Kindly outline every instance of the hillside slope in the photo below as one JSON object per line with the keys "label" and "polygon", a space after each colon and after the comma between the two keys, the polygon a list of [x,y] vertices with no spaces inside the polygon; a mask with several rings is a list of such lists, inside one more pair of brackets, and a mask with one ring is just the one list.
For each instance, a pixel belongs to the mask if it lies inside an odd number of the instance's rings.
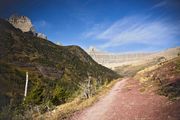
{"label": "hillside slope", "polygon": [[5,20],[0,19],[0,107],[11,104],[17,103],[21,103],[23,99],[24,88],[25,82],[25,72],[29,72],[29,78],[28,95],[26,99],[26,103],[33,105],[38,105],[42,104],[49,103],[56,105],[62,104],[72,98],[78,92],[82,91],[82,87],[87,84],[87,79],[91,76],[91,84],[95,85],[96,88],[118,77],[116,73],[96,63],[84,50],[77,46],[58,46],[47,40],[35,37],[30,33],[23,33],[19,30],[15,28]]}
{"label": "hillside slope", "polygon": [[154,87],[155,91],[161,95],[163,95],[167,97],[172,100],[175,100],[180,98],[180,62],[180,57],[177,57],[175,58],[162,63],[163,64],[159,65],[152,66],[141,71],[135,76],[138,79],[140,79],[140,81],[144,86],[144,90],[148,90],[149,88]]}

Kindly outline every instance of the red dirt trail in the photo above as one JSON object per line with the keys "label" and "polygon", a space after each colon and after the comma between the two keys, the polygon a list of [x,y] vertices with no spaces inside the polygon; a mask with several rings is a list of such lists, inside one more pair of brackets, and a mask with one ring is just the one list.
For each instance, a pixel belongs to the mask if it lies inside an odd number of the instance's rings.
{"label": "red dirt trail", "polygon": [[67,120],[180,120],[180,101],[173,102],[169,101],[166,97],[162,96],[160,96],[151,91],[152,92],[139,92],[141,87],[138,81],[131,78],[127,78],[117,82],[116,84],[105,97],[101,99],[93,105],[90,107],[78,112],[76,112]]}

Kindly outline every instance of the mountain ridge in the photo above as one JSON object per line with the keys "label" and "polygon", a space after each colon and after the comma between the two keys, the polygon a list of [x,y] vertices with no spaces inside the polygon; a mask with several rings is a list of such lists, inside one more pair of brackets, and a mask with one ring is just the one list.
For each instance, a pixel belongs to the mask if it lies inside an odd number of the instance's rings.
{"label": "mountain ridge", "polygon": [[135,64],[143,63],[147,61],[152,61],[160,57],[164,57],[168,60],[178,56],[178,53],[180,53],[180,47],[175,47],[173,48],[169,48],[161,51],[155,52],[148,52],[126,53],[109,53],[98,50],[95,48],[91,48],[87,50],[86,50],[89,55],[97,62],[109,68],[113,69],[120,66],[124,65]]}

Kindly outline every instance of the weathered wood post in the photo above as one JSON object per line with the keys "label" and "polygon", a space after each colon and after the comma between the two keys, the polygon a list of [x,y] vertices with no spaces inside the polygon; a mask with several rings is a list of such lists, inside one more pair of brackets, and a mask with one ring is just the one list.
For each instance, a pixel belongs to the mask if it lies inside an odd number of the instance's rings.
{"label": "weathered wood post", "polygon": [[24,97],[24,101],[25,99],[25,98],[27,95],[28,81],[28,72],[26,72],[26,79],[25,88]]}

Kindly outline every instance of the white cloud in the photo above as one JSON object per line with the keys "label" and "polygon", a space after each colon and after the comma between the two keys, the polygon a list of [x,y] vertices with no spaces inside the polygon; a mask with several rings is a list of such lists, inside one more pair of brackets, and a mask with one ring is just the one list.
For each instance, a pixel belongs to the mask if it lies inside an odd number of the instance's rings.
{"label": "white cloud", "polygon": [[61,46],[62,44],[59,42],[54,43]]}
{"label": "white cloud", "polygon": [[163,45],[170,43],[168,42],[173,42],[175,36],[179,34],[178,32],[180,27],[168,23],[161,19],[157,20],[149,20],[150,18],[148,17],[136,16],[132,16],[130,17],[126,17],[115,22],[113,24],[106,28],[102,30],[102,26],[99,30],[97,26],[95,30],[93,29],[90,31],[86,33],[86,34],[88,38],[92,38],[98,40],[100,40],[105,43],[98,46],[101,48],[107,48],[120,46],[126,44],[131,44],[136,43],[148,45],[154,45],[159,46],[165,44]]}

